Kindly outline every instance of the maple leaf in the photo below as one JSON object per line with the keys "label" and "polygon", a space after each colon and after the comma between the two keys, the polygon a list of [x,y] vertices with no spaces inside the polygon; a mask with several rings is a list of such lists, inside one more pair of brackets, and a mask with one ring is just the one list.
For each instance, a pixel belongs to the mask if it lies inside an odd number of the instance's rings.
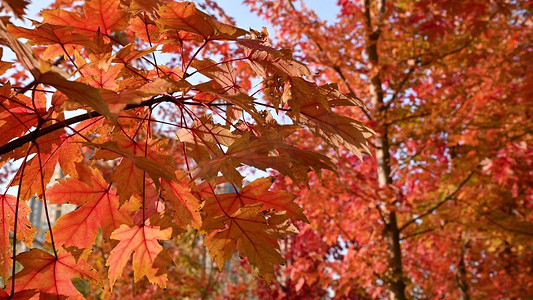
{"label": "maple leaf", "polygon": [[[9,62],[2,61],[0,60],[0,75],[3,75],[6,71],[12,67],[13,63]],[[0,53],[0,59],[3,57],[3,48],[1,48]],[[3,92],[2,95],[3,95],[2,98],[6,97],[5,92]],[[10,85],[7,84],[3,87],[6,88],[5,86],[8,85],[10,91]]]}
{"label": "maple leaf", "polygon": [[83,7],[83,15],[73,12],[59,9],[42,11],[42,15],[45,22],[50,24],[57,25],[70,26],[74,28],[74,32],[82,34],[91,37],[101,33],[108,35],[113,31],[119,31],[124,29],[128,23],[128,13],[119,8],[120,0],[93,0],[91,1],[86,1]]}
{"label": "maple leaf", "polygon": [[229,127],[214,123],[212,116],[206,115],[208,116],[203,116],[194,121],[189,128],[180,130],[176,137],[180,141],[186,143],[189,148],[191,149],[190,154],[196,161],[201,161],[222,153],[222,149],[221,146],[228,146],[233,143],[237,136],[230,131]]}
{"label": "maple leaf", "polygon": [[41,249],[33,249],[17,255],[17,260],[23,267],[22,271],[18,272],[15,276],[15,292],[19,292],[27,290],[35,290],[43,295],[51,294],[57,297],[62,297],[83,298],[82,294],[76,289],[71,280],[74,278],[79,278],[96,283],[102,283],[98,274],[85,260],[89,252],[85,252],[77,261],[70,253],[61,249],[57,253],[57,257]]}
{"label": "maple leaf", "polygon": [[264,78],[267,78],[271,72],[278,74],[281,74],[285,77],[294,77],[310,75],[313,74],[306,65],[294,59],[292,53],[289,49],[279,50],[264,45],[262,41],[249,39],[239,39],[238,42],[247,48],[245,54],[251,63],[251,66],[258,75]]}
{"label": "maple leaf", "polygon": [[[80,147],[75,143],[71,143],[71,137],[58,133],[60,134],[46,136],[50,139],[40,139],[42,147],[40,153],[28,161],[25,168],[21,184],[19,187],[21,189],[20,194],[21,199],[28,200],[35,195],[42,196],[42,187],[48,185],[55,171],[57,165],[59,164],[64,174],[76,175],[76,169],[74,164],[82,160]],[[19,184],[20,174],[17,174],[12,185],[14,186]]]}
{"label": "maple leaf", "polygon": [[160,17],[157,22],[161,26],[166,30],[181,30],[190,32],[201,36],[206,39],[217,39],[221,40],[226,39],[234,39],[247,33],[245,30],[226,24],[221,23],[209,15],[197,9],[193,2],[182,2],[180,3],[171,3],[161,7],[159,11]]}
{"label": "maple leaf", "polygon": [[303,209],[294,202],[295,196],[283,191],[269,191],[273,181],[272,178],[259,178],[246,185],[242,190],[234,193],[229,193],[216,195],[217,201],[210,200],[206,202],[204,209],[209,217],[215,217],[224,213],[220,210],[219,206],[223,207],[223,211],[230,215],[236,212],[239,208],[256,204],[263,204],[262,209],[266,211],[272,209],[276,211],[284,211],[288,217],[298,220],[308,222],[307,219],[303,213]]}
{"label": "maple leaf", "polygon": [[[88,84],[94,87],[104,89],[113,90],[119,87],[115,80],[122,70],[124,65],[118,64],[111,66],[110,65],[98,66],[94,65],[86,67],[80,66],[80,69],[83,71],[84,77],[80,78],[80,81]],[[125,103],[137,103],[131,100]],[[110,101],[104,97],[104,98],[109,105]],[[100,91],[100,95],[104,92],[110,92],[108,91]]]}
{"label": "maple leaf", "polygon": [[[145,151],[142,143],[136,143],[132,141],[121,138],[118,143],[115,141],[106,142],[101,144],[91,144],[105,151],[101,151],[94,156],[93,159],[113,159],[117,157],[123,157],[121,164],[119,164],[113,177],[113,181],[117,183],[117,188],[122,202],[129,199],[132,194],[141,194],[143,177],[143,171],[147,173],[152,179],[158,190],[160,186],[160,179],[171,180],[175,174],[169,169],[173,166],[169,162],[169,158],[157,154],[157,151],[149,152],[146,157],[136,153]],[[122,180],[122,178],[130,178],[129,182]]]}
{"label": "maple leaf", "polygon": [[202,223],[200,212],[202,206],[197,198],[192,194],[191,183],[187,178],[186,173],[178,171],[176,174],[177,181],[171,181],[161,180],[161,197],[170,204],[174,211],[174,214],[177,225],[183,228],[190,224],[194,228],[199,229]]}
{"label": "maple leaf", "polygon": [[25,38],[35,45],[48,45],[47,49],[43,52],[42,57],[44,60],[48,59],[52,59],[60,55],[65,54],[65,49],[70,50],[71,47],[79,46],[91,48],[96,48],[97,46],[94,42],[84,35],[72,32],[73,27],[68,26],[54,25],[46,23],[44,24],[40,24],[33,29],[29,29],[16,26],[9,24],[6,29],[17,38]]}
{"label": "maple leaf", "polygon": [[64,73],[58,68],[38,59],[31,48],[23,44],[8,33],[3,22],[0,22],[0,35],[7,43],[7,44],[16,55],[18,59],[24,66],[28,70],[29,70],[36,80],[42,84],[51,85],[71,99],[78,102],[91,107],[95,110],[108,118],[113,119],[108,107],[96,88],[94,88],[82,83],[69,81],[60,73]]}
{"label": "maple leaf", "polygon": [[194,88],[201,92],[195,95],[195,99],[201,99],[206,98],[206,103],[218,98],[223,99],[246,111],[255,118],[258,117],[257,111],[253,104],[254,97],[249,96],[245,90],[237,84],[237,72],[230,63],[217,64],[217,63],[209,59],[202,60],[197,60],[192,62],[191,66],[197,69],[198,72],[213,80],[198,84]]}
{"label": "maple leaf", "polygon": [[[7,106],[6,107],[11,109],[0,112],[0,116],[2,120],[2,123],[0,123],[0,128],[4,133],[0,138],[0,143],[4,144],[8,142],[12,139],[21,135],[28,131],[32,127],[37,125],[38,119],[38,115],[34,112],[30,110],[19,105],[13,105],[13,107]],[[10,98],[9,93],[2,98],[7,99],[12,99],[18,102],[21,100],[25,102],[22,97],[14,98]]]}
{"label": "maple leaf", "polygon": [[281,256],[277,239],[288,234],[297,232],[296,228],[292,226],[280,226],[279,222],[270,223],[261,212],[262,210],[262,203],[250,206],[242,207],[231,215],[222,215],[209,220],[204,223],[202,229],[208,231],[205,242],[213,261],[217,262],[220,270],[222,270],[226,261],[230,259],[238,245],[239,254],[242,258],[247,257],[251,265],[255,268],[258,275],[266,281],[270,282],[274,274],[274,266],[285,263],[285,259]]}
{"label": "maple leaf", "polygon": [[[20,198],[27,201],[36,195],[41,196],[43,192],[42,187],[48,184],[54,173],[58,160],[58,156],[49,154],[40,154],[40,160],[37,155],[27,162],[24,174],[22,174],[22,179],[20,187]],[[15,176],[15,179],[13,185],[18,185],[21,175],[20,173]]]}
{"label": "maple leaf", "polygon": [[[146,49],[138,50],[135,49],[135,45],[134,43],[130,43],[118,51],[114,56],[112,62],[119,62],[125,65],[131,64],[133,61],[141,58],[147,55],[156,51],[156,47],[151,47]],[[162,78],[159,78],[155,80],[158,80]]]}
{"label": "maple leaf", "polygon": [[74,178],[67,179],[54,186],[46,191],[47,199],[52,204],[74,204],[79,206],[77,209],[60,217],[53,228],[54,236],[54,240],[57,247],[63,245],[66,247],[74,246],[80,248],[91,248],[98,232],[98,228],[101,228],[103,236],[107,239],[115,229],[119,228],[121,224],[132,225],[132,220],[128,213],[123,209],[119,209],[119,204],[118,197],[109,184],[105,181],[97,170],[77,165],[78,169],[78,175],[80,179]]}
{"label": "maple leaf", "polygon": [[[0,241],[0,261],[1,271],[0,275],[4,281],[7,281],[12,265],[12,254],[10,246],[10,231],[14,233],[15,214],[17,199],[10,195],[0,195],[0,226],[1,230]],[[25,201],[20,201],[18,209],[17,228],[17,239],[25,242],[28,247],[32,247],[33,237],[36,232],[27,218],[31,211]]]}
{"label": "maple leaf", "polygon": [[342,145],[362,159],[362,153],[372,153],[367,143],[367,139],[375,134],[373,130],[365,126],[356,120],[330,112],[314,103],[311,103],[301,107],[301,112],[300,117],[305,124],[318,136],[322,137],[326,142],[334,148],[337,148]]}
{"label": "maple leaf", "polygon": [[209,180],[213,180],[220,171],[221,173],[232,182],[240,186],[242,182],[242,175],[235,169],[244,164],[264,170],[271,168],[278,170],[279,172],[292,178],[296,181],[304,182],[307,178],[308,166],[312,167],[314,171],[320,173],[320,169],[333,169],[334,167],[329,159],[322,155],[293,147],[283,142],[279,136],[272,136],[256,137],[249,133],[246,133],[235,139],[225,152],[214,153],[212,157],[206,160],[199,160],[197,168],[198,172],[196,176]]}
{"label": "maple leaf", "polygon": [[147,277],[150,282],[157,284],[161,287],[166,287],[167,276],[163,270],[168,266],[170,262],[158,240],[167,240],[171,238],[172,228],[167,228],[161,231],[159,227],[154,227],[146,225],[130,227],[126,225],[121,226],[111,234],[111,238],[119,241],[118,245],[112,250],[106,264],[109,268],[109,276],[111,289],[117,280],[121,275],[123,270],[131,255],[133,254],[133,259],[134,281],[137,282],[145,276]]}
{"label": "maple leaf", "polygon": [[2,7],[0,8],[6,8],[13,12],[16,17],[22,19],[23,15],[25,14],[25,10],[30,2],[27,0],[3,0],[2,3]]}
{"label": "maple leaf", "polygon": [[196,60],[191,63],[191,66],[198,70],[202,74],[212,79],[219,84],[221,89],[227,91],[238,88],[237,81],[237,73],[230,63],[218,64],[214,61],[210,59],[205,59],[203,60]]}

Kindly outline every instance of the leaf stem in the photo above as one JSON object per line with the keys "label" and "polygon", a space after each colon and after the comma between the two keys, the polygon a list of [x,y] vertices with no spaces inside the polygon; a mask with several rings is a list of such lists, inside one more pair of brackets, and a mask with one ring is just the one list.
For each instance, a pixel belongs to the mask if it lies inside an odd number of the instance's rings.
{"label": "leaf stem", "polygon": [[12,287],[11,294],[10,298],[13,298],[14,293],[15,289],[15,284],[16,262],[16,257],[17,235],[18,212],[22,186],[23,174],[25,170],[27,159],[33,146],[32,144],[28,149],[25,156],[20,169],[20,176],[17,194],[16,204],[15,209],[14,224],[13,233],[14,231],[13,240],[13,254],[12,259],[13,263],[12,268],[12,281],[11,283]]}
{"label": "leaf stem", "polygon": [[190,76],[186,74],[189,68],[192,63],[192,61],[196,59],[196,57],[200,52],[207,44],[210,40],[206,39],[204,43],[197,49],[189,61],[186,67],[184,68],[183,73],[184,74],[183,77],[185,78]]}
{"label": "leaf stem", "polygon": [[37,152],[37,156],[39,163],[39,171],[41,182],[42,199],[44,203],[45,214],[50,234],[50,236],[52,247],[56,260],[58,259],[57,252],[55,245],[49,213],[45,194],[44,178],[42,161],[41,158],[41,154],[40,149],[38,143],[34,142],[33,141],[33,145],[35,145]]}
{"label": "leaf stem", "polygon": [[[143,174],[142,201],[142,223],[144,227],[146,220],[145,214],[146,206],[146,171],[143,170]],[[151,107],[149,111],[149,112],[145,119],[146,121],[147,119],[147,127],[145,135],[146,135],[144,149],[144,156],[146,159],[147,155],[147,152],[149,139],[150,129],[150,122],[152,111]],[[157,203],[156,206],[157,208]]]}

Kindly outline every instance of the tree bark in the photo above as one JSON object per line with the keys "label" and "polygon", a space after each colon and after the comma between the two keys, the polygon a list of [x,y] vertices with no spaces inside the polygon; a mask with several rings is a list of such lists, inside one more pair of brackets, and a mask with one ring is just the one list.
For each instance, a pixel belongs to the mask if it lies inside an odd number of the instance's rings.
{"label": "tree bark", "polygon": [[467,275],[466,268],[464,260],[464,256],[468,245],[468,242],[463,245],[460,255],[460,260],[457,269],[457,281],[460,291],[460,300],[470,300],[469,291],[469,286],[467,280]]}
{"label": "tree bark", "polygon": [[[390,147],[388,137],[388,129],[386,117],[386,107],[384,104],[384,93],[382,87],[382,83],[379,64],[378,45],[380,34],[380,18],[385,9],[385,1],[381,0],[378,4],[377,26],[374,27],[372,23],[372,14],[370,0],[362,0],[365,12],[366,42],[366,53],[368,57],[368,63],[370,84],[369,89],[373,111],[372,116],[378,125],[376,139],[375,143],[376,147],[376,158],[378,166],[378,178],[380,187],[386,186],[392,183],[390,160]],[[392,210],[386,214],[385,219],[386,223],[384,233],[388,251],[388,276],[389,298],[392,300],[401,300],[406,299],[405,292],[405,280],[403,274],[402,257],[400,241],[400,234],[395,211]]]}

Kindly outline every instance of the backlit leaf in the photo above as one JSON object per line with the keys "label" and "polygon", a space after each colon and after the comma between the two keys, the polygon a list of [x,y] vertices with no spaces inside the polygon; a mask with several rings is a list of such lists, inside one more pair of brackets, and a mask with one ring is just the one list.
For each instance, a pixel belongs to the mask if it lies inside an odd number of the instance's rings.
{"label": "backlit leaf", "polygon": [[[0,237],[0,263],[1,271],[0,275],[6,283],[11,270],[12,262],[12,253],[10,245],[10,232],[14,231],[16,203],[16,198],[10,195],[0,195],[0,228],[1,232]],[[32,247],[33,237],[36,231],[27,218],[31,211],[25,201],[20,201],[18,209],[17,228],[17,239],[24,242],[28,247]]]}
{"label": "backlit leaf", "polygon": [[16,274],[15,279],[15,292],[34,289],[43,295],[50,294],[54,297],[68,297],[79,298],[83,295],[76,289],[71,280],[74,278],[79,278],[97,283],[101,280],[96,271],[85,261],[87,253],[81,258],[77,260],[69,253],[63,250],[59,250],[57,254],[57,258],[53,255],[40,249],[33,249],[28,252],[21,253],[17,257],[17,261],[23,266],[23,270]]}
{"label": "backlit leaf", "polygon": [[161,17],[157,22],[166,30],[181,30],[197,34],[206,39],[234,39],[247,33],[246,31],[236,27],[218,22],[217,20],[205,13],[196,9],[196,6],[191,2],[183,2],[179,3],[171,3],[160,8],[159,13]]}
{"label": "backlit leaf", "polygon": [[[279,246],[276,240],[279,236],[280,232],[279,224],[272,224],[261,213],[261,204],[241,208],[231,215],[224,215],[216,217],[205,223],[202,228],[208,232],[206,239],[206,245],[212,258],[222,270],[226,261],[230,259],[237,247],[241,258],[247,257],[250,263],[254,268],[260,277],[270,283],[274,274],[274,266],[286,262],[280,254]],[[282,235],[289,234],[286,230]]]}
{"label": "backlit leaf", "polygon": [[163,247],[159,244],[158,240],[167,240],[171,238],[172,229],[168,228],[161,230],[157,227],[147,226],[149,225],[128,227],[127,225],[123,225],[111,234],[112,239],[119,240],[119,244],[112,250],[106,264],[109,268],[109,278],[112,289],[115,282],[121,275],[124,267],[133,253],[133,259],[134,281],[136,282],[146,276],[150,282],[157,284],[163,288],[166,286],[167,276],[164,269],[168,266],[169,261],[164,252]]}
{"label": "backlit leaf", "polygon": [[161,195],[170,205],[173,209],[176,222],[181,228],[185,228],[189,224],[197,229],[200,228],[202,221],[200,213],[200,210],[202,206],[196,196],[194,196],[191,190],[191,184],[186,176],[184,172],[177,172],[175,176],[179,179],[176,181],[170,181],[162,180],[161,185]]}
{"label": "backlit leaf", "polygon": [[74,204],[79,206],[77,209],[60,217],[53,229],[56,246],[64,245],[66,247],[74,246],[80,248],[91,248],[94,243],[99,227],[102,231],[103,236],[107,239],[115,229],[119,228],[121,224],[132,225],[131,218],[127,212],[118,208],[119,204],[118,197],[111,187],[102,177],[97,170],[92,169],[78,165],[78,176],[82,179],[70,178],[61,182],[46,191],[47,199],[53,204]]}

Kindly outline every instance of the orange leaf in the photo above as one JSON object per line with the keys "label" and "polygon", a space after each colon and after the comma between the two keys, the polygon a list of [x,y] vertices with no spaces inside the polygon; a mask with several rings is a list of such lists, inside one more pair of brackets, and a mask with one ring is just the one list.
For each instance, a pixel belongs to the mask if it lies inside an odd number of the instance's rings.
{"label": "orange leaf", "polygon": [[93,0],[85,2],[83,9],[84,15],[77,14],[77,13],[59,9],[53,10],[46,10],[42,11],[44,22],[57,25],[72,26],[75,32],[91,37],[101,33],[108,35],[113,31],[121,31],[127,26],[129,18],[127,13],[119,8],[120,0]]}
{"label": "orange leaf", "polygon": [[171,3],[160,8],[159,13],[161,16],[157,23],[167,30],[181,30],[197,34],[206,39],[220,39],[218,40],[234,39],[247,33],[245,30],[229,25],[221,23],[209,15],[201,11],[197,10],[193,2],[183,2],[181,3]]}
{"label": "orange leaf", "polygon": [[[169,170],[172,168],[172,164],[168,164],[168,161],[164,161],[165,157],[164,157],[152,152],[148,153],[146,157],[142,156],[142,151],[144,151],[143,145],[125,140],[120,142],[120,144],[114,141],[106,142],[102,144],[89,144],[89,145],[109,151],[113,153],[110,157],[105,153],[99,153],[92,158],[97,159],[112,159],[116,158],[115,154],[128,160],[139,170],[145,171],[153,180],[156,187],[160,189],[160,179],[171,180],[174,176],[173,171]],[[125,193],[128,199],[134,192],[127,190]],[[128,162],[126,170],[132,170],[133,166]],[[123,181],[124,177],[120,178],[115,175],[116,181]],[[119,193],[121,197],[123,197],[121,189],[119,187]],[[129,177],[133,174],[123,174]],[[141,179],[142,181],[142,171],[141,174]]]}
{"label": "orange leaf", "polygon": [[216,62],[210,59],[205,59],[203,60],[192,60],[191,66],[198,70],[198,72],[212,79],[220,85],[220,89],[227,91],[234,88],[238,88],[237,81],[237,72],[230,63],[217,64]]}
{"label": "orange leaf", "polygon": [[28,39],[31,44],[38,45],[50,45],[43,54],[43,59],[52,59],[59,55],[65,54],[63,50],[77,45],[90,48],[95,48],[98,46],[86,36],[72,32],[73,27],[67,26],[55,25],[44,23],[46,24],[39,24],[36,28],[30,29],[20,27],[9,24],[7,27],[8,31],[16,37]]}
{"label": "orange leaf", "polygon": [[119,157],[123,158],[118,166],[112,176],[112,180],[116,185],[121,204],[128,200],[134,194],[141,195],[143,184],[143,170],[152,178],[153,182],[158,190],[160,187],[160,179],[172,180],[174,175],[172,159],[164,155],[158,151],[160,143],[152,143],[148,145],[148,150],[145,158],[144,154],[144,142],[134,142],[121,136],[117,136],[116,141],[108,142],[101,144],[91,144],[91,145],[108,151],[98,151],[92,159],[115,159]]}
{"label": "orange leaf", "polygon": [[59,141],[55,142],[58,146],[53,148],[49,151],[58,157],[58,162],[64,175],[77,176],[76,163],[83,160],[83,156],[81,151],[81,147],[75,140],[76,136],[68,136],[65,134],[61,134]]}
{"label": "orange leaf", "polygon": [[125,65],[129,64],[133,61],[137,59],[139,59],[155,51],[157,47],[152,47],[145,49],[140,50],[136,50],[135,47],[134,43],[130,43],[122,48],[114,55],[113,62],[117,63],[121,63]]}
{"label": "orange leaf", "polygon": [[93,109],[109,119],[114,119],[114,117],[111,113],[107,103],[101,95],[98,89],[80,82],[70,81],[66,79],[59,74],[55,72],[48,71],[37,78],[39,82],[55,87],[59,91],[66,95],[69,99],[91,107]]}
{"label": "orange leaf", "polygon": [[73,82],[66,79],[59,68],[50,65],[45,62],[38,59],[32,49],[19,41],[9,33],[7,31],[3,23],[0,20],[0,36],[5,40],[6,44],[15,54],[24,67],[31,72],[37,82],[52,86],[64,94],[72,100],[76,101],[84,105],[88,105],[96,111],[110,119],[114,118],[104,100],[100,95],[98,89],[92,87],[88,85],[78,82]]}
{"label": "orange leaf", "polygon": [[148,225],[128,227],[127,225],[123,225],[112,233],[111,238],[119,240],[119,244],[112,250],[106,264],[109,268],[109,277],[111,289],[116,281],[121,275],[123,270],[131,255],[133,254],[134,283],[146,276],[151,283],[155,283],[163,288],[166,287],[167,276],[164,272],[164,268],[170,264],[169,259],[165,254],[162,247],[157,240],[166,240],[170,239],[172,231],[171,227],[162,230],[158,227],[146,226]]}
{"label": "orange leaf", "polygon": [[114,90],[118,88],[118,83],[117,85],[116,79],[122,70],[124,66],[121,64],[111,65],[113,66],[107,65],[102,66],[95,64],[91,64],[84,67],[80,66],[84,76],[79,79],[81,82],[86,83],[96,88],[100,88],[110,90]]}
{"label": "orange leaf", "polygon": [[[7,70],[13,66],[13,63],[11,62],[0,61],[0,75],[3,75]],[[7,84],[3,86],[3,88],[10,92],[11,90],[11,86]],[[3,48],[0,48],[0,58],[4,57],[3,56]],[[0,102],[4,100],[3,96],[1,100],[0,98]],[[4,94],[3,92],[0,94]],[[7,87],[5,86],[8,85]]]}
{"label": "orange leaf", "polygon": [[260,178],[248,184],[240,192],[232,193],[220,194],[216,196],[219,201],[207,201],[204,208],[209,217],[214,217],[222,213],[219,207],[219,202],[227,214],[234,214],[240,207],[258,204],[263,204],[262,209],[266,211],[272,209],[276,211],[283,211],[287,212],[287,216],[294,219],[309,222],[303,213],[303,209],[294,202],[295,196],[283,191],[268,191],[273,181],[269,178]]}
{"label": "orange leaf", "polygon": [[[13,102],[10,101],[6,103],[15,106],[10,108],[9,110],[4,110],[0,112],[0,118],[3,122],[0,125],[0,129],[2,133],[0,136],[0,144],[2,145],[8,142],[12,139],[20,136],[26,132],[33,126],[37,125],[38,120],[38,116],[30,111],[21,107],[17,107],[12,104]],[[10,100],[9,96],[5,97]]]}
{"label": "orange leaf", "polygon": [[178,226],[185,229],[186,226],[190,224],[193,228],[198,229],[202,223],[200,212],[201,206],[200,202],[191,192],[191,184],[183,171],[176,172],[176,177],[181,179],[177,181],[171,181],[161,180],[162,185],[161,194],[164,199],[169,202],[174,211],[174,215]]}
{"label": "orange leaf", "polygon": [[[6,282],[11,271],[12,261],[12,253],[10,245],[10,232],[14,231],[15,214],[16,204],[16,198],[10,195],[0,195],[0,263],[1,271],[0,275],[5,282]],[[27,218],[31,211],[25,201],[20,201],[17,222],[17,240],[23,241],[30,247],[32,247],[33,237],[36,231],[31,225],[30,221]]]}
{"label": "orange leaf", "polygon": [[[37,194],[42,199],[41,195],[43,191],[42,187],[47,185],[54,174],[55,168],[58,162],[58,155],[45,154],[41,153],[40,156],[41,160],[39,162],[39,158],[37,155],[27,162],[24,171],[21,185],[19,186],[20,192],[20,198],[24,200],[28,200]],[[13,186],[18,185],[20,178],[20,173],[17,173],[13,182]]]}
{"label": "orange leaf", "polygon": [[74,278],[79,278],[93,282],[100,283],[100,279],[97,273],[85,260],[86,256],[90,253],[86,252],[78,261],[69,253],[61,249],[57,253],[57,258],[53,255],[39,249],[33,249],[17,256],[17,261],[23,266],[23,270],[15,275],[15,292],[34,289],[43,294],[50,294],[57,298],[57,296],[82,298],[82,294],[76,289],[71,280]]}
{"label": "orange leaf", "polygon": [[[58,140],[39,140],[41,153],[39,162],[39,157],[35,156],[30,160],[26,164],[22,180],[20,195],[21,199],[28,200],[36,194],[42,196],[42,186],[48,185],[55,171],[58,162],[64,174],[68,174],[72,176],[76,175],[74,163],[82,159],[79,145],[70,141],[68,136],[63,135],[58,135]],[[18,185],[20,173],[15,176],[14,185]],[[47,149],[46,144],[49,144]],[[52,136],[45,136],[49,138]]]}
{"label": "orange leaf", "polygon": [[238,42],[247,48],[245,52],[250,62],[250,64],[256,73],[264,78],[268,77],[270,72],[276,73],[285,77],[294,77],[312,75],[312,73],[306,65],[294,59],[291,51],[286,49],[280,50],[274,49],[263,44],[261,41],[249,39],[239,39]]}
{"label": "orange leaf", "polygon": [[[112,179],[116,187],[119,194],[120,204],[122,204],[129,200],[132,195],[142,195],[143,179],[143,171],[135,166],[135,165],[132,161],[127,159],[123,159],[117,167],[113,173]],[[127,178],[127,181],[122,179]]]}
{"label": "orange leaf", "polygon": [[257,205],[242,207],[230,216],[225,214],[208,220],[202,228],[208,232],[206,239],[206,245],[212,258],[222,271],[226,261],[230,259],[238,244],[239,254],[242,257],[247,257],[255,272],[266,281],[270,282],[274,274],[274,266],[285,262],[284,258],[281,256],[277,239],[288,234],[298,232],[294,226],[278,222],[277,217],[275,223],[270,223],[262,213],[261,203]]}
{"label": "orange leaf", "polygon": [[306,181],[310,165],[316,173],[323,169],[334,169],[334,166],[328,158],[320,154],[300,149],[287,144],[277,137],[257,137],[247,133],[239,137],[230,145],[225,153],[214,153],[210,159],[197,161],[198,165],[195,171],[197,171],[196,177],[200,177],[209,180],[213,180],[220,171],[228,180],[241,187],[242,175],[235,169],[244,164],[264,170],[271,168],[275,169],[281,173],[290,177],[296,181]]}
{"label": "orange leaf", "polygon": [[29,0],[2,0],[2,4],[7,8],[12,11],[14,15],[18,18],[22,19],[23,15],[25,14],[24,9],[25,11],[26,7],[30,2]]}
{"label": "orange leaf", "polygon": [[337,149],[341,144],[349,150],[362,159],[362,152],[371,153],[366,139],[373,135],[374,131],[353,119],[339,115],[333,112],[329,112],[324,108],[316,103],[312,103],[301,107],[301,119],[316,135],[321,137],[329,144]]}
{"label": "orange leaf", "polygon": [[101,228],[103,237],[108,238],[114,230],[123,224],[132,224],[131,218],[127,212],[118,208],[119,204],[118,197],[101,175],[97,170],[78,165],[78,172],[81,179],[70,178],[58,184],[47,190],[47,199],[53,204],[63,204],[67,203],[79,205],[77,209],[59,218],[53,228],[54,238],[57,247],[63,245],[66,247],[73,246],[80,248],[90,248],[94,243],[99,228]]}

